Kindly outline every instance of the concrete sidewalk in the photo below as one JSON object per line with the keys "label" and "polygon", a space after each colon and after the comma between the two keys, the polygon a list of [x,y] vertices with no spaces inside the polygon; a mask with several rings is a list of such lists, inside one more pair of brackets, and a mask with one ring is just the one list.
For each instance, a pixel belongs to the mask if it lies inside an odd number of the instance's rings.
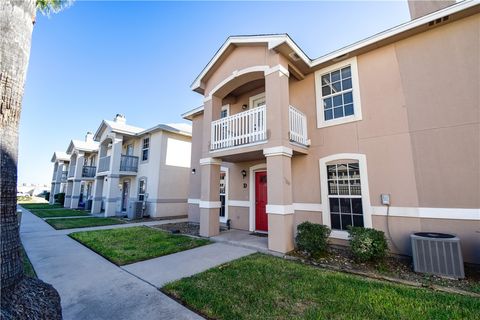
{"label": "concrete sidewalk", "polygon": [[256,251],[249,249],[221,243],[216,243],[169,255],[123,266],[122,268],[153,285],[158,288],[160,288],[169,282],[193,275],[230,261],[252,254]]}
{"label": "concrete sidewalk", "polygon": [[171,299],[149,284],[111,263],[102,257],[70,238],[63,232],[56,231],[41,219],[33,215],[27,209],[22,209],[23,213],[21,231],[21,238],[25,248],[39,278],[53,285],[58,291],[61,297],[64,319],[139,319],[143,320],[156,319],[202,319],[202,318]]}

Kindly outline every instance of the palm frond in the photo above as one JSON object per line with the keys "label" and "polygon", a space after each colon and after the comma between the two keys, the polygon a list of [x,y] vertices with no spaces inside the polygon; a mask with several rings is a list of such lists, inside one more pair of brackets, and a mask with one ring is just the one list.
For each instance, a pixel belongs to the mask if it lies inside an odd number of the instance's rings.
{"label": "palm frond", "polygon": [[43,14],[47,16],[49,16],[53,13],[57,13],[62,10],[72,5],[74,1],[75,0],[36,0],[36,6],[39,11]]}

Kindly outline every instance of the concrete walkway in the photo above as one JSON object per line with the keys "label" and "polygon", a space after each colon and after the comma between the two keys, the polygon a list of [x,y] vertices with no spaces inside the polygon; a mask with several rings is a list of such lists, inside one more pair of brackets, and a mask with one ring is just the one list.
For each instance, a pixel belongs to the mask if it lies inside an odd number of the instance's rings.
{"label": "concrete walkway", "polygon": [[39,278],[53,285],[58,291],[61,297],[64,319],[180,319],[200,319],[202,318],[171,299],[147,283],[123,270],[62,233],[57,232],[42,220],[24,209],[21,230],[21,238],[30,259]]}
{"label": "concrete walkway", "polygon": [[[255,252],[254,250],[218,243],[121,267],[115,265],[69,237],[68,232],[129,227],[140,225],[151,225],[153,222],[64,230],[56,230],[39,218],[22,208],[23,213],[21,229],[21,238],[28,255],[39,278],[53,285],[61,296],[64,319],[139,319],[143,320],[156,319],[203,319],[157,290],[164,284]],[[153,221],[157,224],[171,223],[172,219],[163,221]]]}
{"label": "concrete walkway", "polygon": [[155,287],[160,288],[169,282],[193,275],[222,264],[251,254],[255,252],[254,250],[219,243],[208,245],[177,253],[145,261],[135,263],[123,266],[122,268],[155,286]]}

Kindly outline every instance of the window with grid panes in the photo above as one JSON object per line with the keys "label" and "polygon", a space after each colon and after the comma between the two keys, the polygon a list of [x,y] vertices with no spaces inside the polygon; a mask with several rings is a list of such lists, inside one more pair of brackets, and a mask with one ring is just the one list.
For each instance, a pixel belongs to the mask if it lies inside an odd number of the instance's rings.
{"label": "window with grid panes", "polygon": [[344,162],[346,163],[327,164],[328,193],[330,213],[331,223],[331,228],[335,230],[347,230],[348,225],[364,227],[360,173],[358,162]]}
{"label": "window with grid panes", "polygon": [[142,161],[144,161],[148,160],[149,152],[149,147],[150,141],[149,137],[143,139],[142,154]]}
{"label": "window with grid panes", "polygon": [[354,115],[354,109],[351,66],[347,66],[322,75],[321,76],[321,91],[324,111],[324,119],[325,121]]}

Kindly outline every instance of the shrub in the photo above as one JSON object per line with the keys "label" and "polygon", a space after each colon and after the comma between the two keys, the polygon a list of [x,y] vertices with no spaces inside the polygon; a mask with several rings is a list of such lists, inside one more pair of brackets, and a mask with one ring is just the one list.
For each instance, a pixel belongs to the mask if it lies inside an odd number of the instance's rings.
{"label": "shrub", "polygon": [[312,222],[304,222],[297,226],[297,231],[296,242],[298,249],[306,252],[312,257],[317,257],[322,254],[326,252],[328,243],[328,238],[331,232],[330,228],[324,225],[311,223]]}
{"label": "shrub", "polygon": [[64,205],[65,195],[65,193],[57,193],[59,194],[55,194],[54,197],[55,203],[57,203],[63,205]]}
{"label": "shrub", "polygon": [[45,192],[44,196],[47,201],[49,201],[50,197],[50,192]]}
{"label": "shrub", "polygon": [[384,232],[377,230],[369,228],[357,227],[349,227],[348,231],[350,240],[350,248],[355,260],[362,262],[370,261],[379,260],[383,259],[387,254],[388,247]]}

